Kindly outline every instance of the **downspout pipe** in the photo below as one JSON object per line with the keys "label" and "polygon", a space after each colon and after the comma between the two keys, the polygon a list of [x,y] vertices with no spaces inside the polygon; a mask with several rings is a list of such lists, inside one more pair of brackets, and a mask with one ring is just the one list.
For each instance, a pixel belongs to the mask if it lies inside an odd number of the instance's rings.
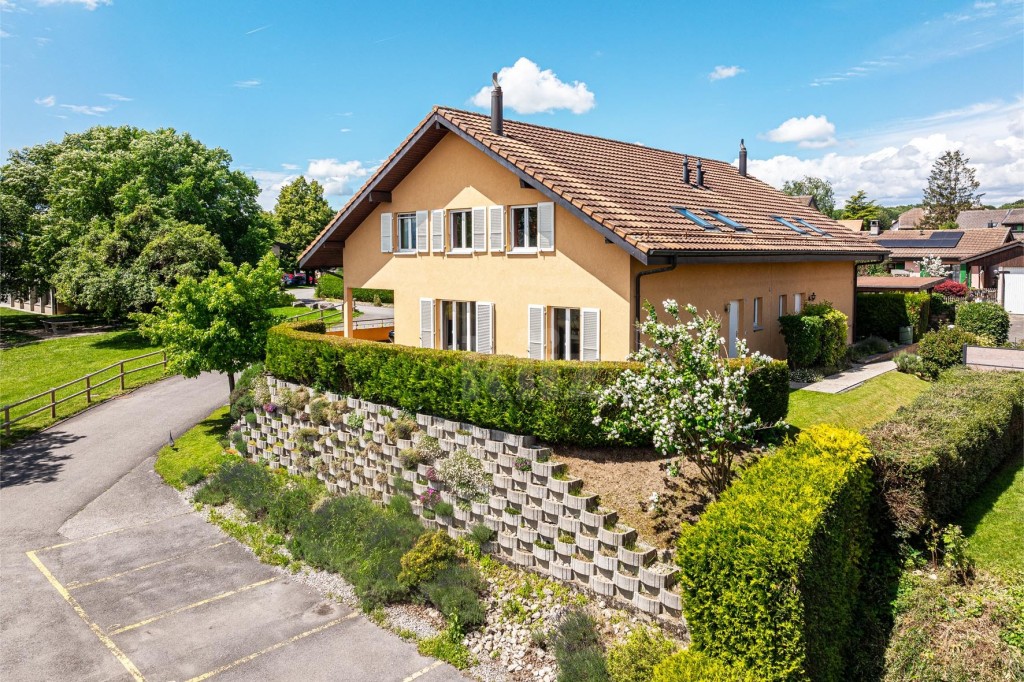
{"label": "downspout pipe", "polygon": [[671,271],[677,268],[677,261],[676,257],[672,257],[672,261],[670,265],[639,272],[635,275],[634,296],[635,316],[634,351],[638,350],[640,345],[640,335],[639,325],[641,321],[641,302],[642,300],[640,287],[642,278],[649,275],[657,274]]}

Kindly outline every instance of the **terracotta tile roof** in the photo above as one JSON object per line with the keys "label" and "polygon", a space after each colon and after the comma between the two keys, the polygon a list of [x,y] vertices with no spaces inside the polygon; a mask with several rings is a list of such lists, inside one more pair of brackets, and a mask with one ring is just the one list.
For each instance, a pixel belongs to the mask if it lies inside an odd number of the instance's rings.
{"label": "terracotta tile roof", "polygon": [[1002,224],[1007,225],[1013,225],[1024,224],[1024,208],[1015,208],[1013,209],[1009,209],[1006,215],[1002,220]]}
{"label": "terracotta tile roof", "polygon": [[916,228],[924,219],[926,215],[924,208],[919,207],[910,209],[904,212],[898,217],[893,229],[903,230]]}
{"label": "terracotta tile roof", "polygon": [[857,278],[857,291],[888,291],[892,290],[913,291],[919,291],[930,290],[947,278],[941,277],[888,276],[862,276]]}
{"label": "terracotta tile roof", "polygon": [[[894,260],[918,260],[928,255],[940,256],[945,260],[964,261],[998,248],[1011,240],[1008,228],[996,229],[953,231],[919,230],[908,230],[890,231],[869,238],[890,250],[890,258]],[[940,248],[928,243],[933,234],[962,235],[955,247],[949,248]],[[893,244],[897,242],[919,241],[923,245],[919,248]]]}
{"label": "terracotta tile roof", "polygon": [[985,209],[973,209],[971,210],[961,211],[958,215],[956,221],[959,228],[964,230],[983,229],[1001,228],[1009,211],[1006,209],[997,209],[993,210]]}
{"label": "terracotta tile roof", "polygon": [[863,231],[863,221],[859,219],[838,219],[836,222],[852,232],[859,232]]}
{"label": "terracotta tile roof", "polygon": [[[438,128],[447,128],[481,148],[613,240],[645,263],[648,256],[669,255],[721,257],[759,256],[878,258],[885,253],[863,235],[851,232],[833,220],[754,177],[743,177],[730,163],[702,157],[689,156],[690,184],[683,183],[683,154],[506,119],[502,137],[491,132],[489,115],[437,107],[351,200],[301,258],[303,263],[316,265],[315,251],[333,240],[343,240],[370,212],[358,206],[375,186],[390,190],[400,179],[396,170],[408,152],[418,161],[430,150],[417,150],[426,137],[430,149],[438,139],[429,139]],[[808,234],[800,234],[773,219],[774,214],[787,219],[800,218],[830,234],[827,238],[801,226]],[[704,209],[719,211],[748,229],[740,232],[711,218]],[[685,207],[717,228],[708,230],[681,215],[674,207]],[[704,188],[695,186],[698,161],[704,172]]]}

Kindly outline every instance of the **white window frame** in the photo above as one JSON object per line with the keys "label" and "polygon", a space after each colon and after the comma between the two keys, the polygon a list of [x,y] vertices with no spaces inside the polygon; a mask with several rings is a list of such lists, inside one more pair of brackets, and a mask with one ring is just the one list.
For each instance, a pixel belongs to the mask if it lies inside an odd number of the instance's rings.
{"label": "white window frame", "polygon": [[794,304],[794,314],[801,314],[804,304],[804,293],[796,293],[793,298]]}
{"label": "white window frame", "polygon": [[[509,212],[509,225],[511,248],[511,253],[518,254],[534,254],[538,252],[540,239],[539,230],[540,211],[537,204],[532,204],[528,205],[515,205],[510,207]],[[517,210],[527,210],[532,208],[535,212],[534,241],[533,245],[528,244],[520,245],[516,243],[516,221],[515,216]],[[526,241],[529,242],[529,230],[527,230]]]}
{"label": "white window frame", "polygon": [[[447,211],[447,220],[450,246],[449,253],[472,253],[474,249],[473,242],[473,210],[468,208],[466,209],[452,209]],[[456,246],[455,233],[456,235],[455,218],[458,214],[464,216],[463,223],[461,228],[462,232],[463,242],[462,246]]]}
{"label": "white window frame", "polygon": [[[551,359],[574,360],[581,361],[583,348],[582,337],[582,308],[551,306],[548,310],[548,337],[550,341],[546,350],[546,357]],[[572,315],[574,311],[578,317],[579,336],[576,357],[572,357],[571,334],[567,334],[564,343],[565,348],[557,349],[555,344],[557,324],[560,318],[564,318],[566,329],[570,328]],[[566,356],[560,358],[556,358],[556,350],[562,350]]]}
{"label": "white window frame", "polygon": [[[413,211],[406,213],[397,213],[397,247],[395,250],[395,254],[405,254],[416,253],[417,249],[417,232],[416,215]],[[409,241],[404,240],[407,236]]]}
{"label": "white window frame", "polygon": [[753,323],[752,327],[755,332],[763,329],[763,301],[762,297],[754,297],[752,306],[753,314]]}
{"label": "white window frame", "polygon": [[787,305],[788,307],[787,294],[779,294],[779,316],[780,318],[788,314]]}
{"label": "white window frame", "polygon": [[[476,352],[478,344],[477,311],[477,302],[469,301],[443,299],[437,301],[439,342],[438,347],[444,350],[455,350]],[[446,317],[446,308],[449,303],[452,311],[452,323],[454,327],[452,335],[454,347],[449,347],[447,338],[448,324]],[[466,348],[459,348],[459,338],[464,330],[466,338]],[[461,317],[458,310],[460,305],[465,305],[464,313]]]}

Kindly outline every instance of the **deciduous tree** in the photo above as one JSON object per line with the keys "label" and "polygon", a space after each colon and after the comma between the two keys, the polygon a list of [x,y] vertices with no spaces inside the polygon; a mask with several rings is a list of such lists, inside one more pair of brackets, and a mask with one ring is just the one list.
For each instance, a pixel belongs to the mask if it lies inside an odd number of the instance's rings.
{"label": "deciduous tree", "polygon": [[802,179],[785,181],[782,191],[790,196],[803,196],[808,195],[813,196],[819,211],[829,217],[835,217],[835,199],[833,187],[829,181],[813,176],[806,176]]}
{"label": "deciduous tree", "polygon": [[297,268],[297,258],[333,217],[333,211],[323,196],[323,187],[315,180],[307,181],[302,175],[281,189],[274,211],[274,215],[277,225],[277,239],[282,245],[280,257],[282,267],[290,271]]}

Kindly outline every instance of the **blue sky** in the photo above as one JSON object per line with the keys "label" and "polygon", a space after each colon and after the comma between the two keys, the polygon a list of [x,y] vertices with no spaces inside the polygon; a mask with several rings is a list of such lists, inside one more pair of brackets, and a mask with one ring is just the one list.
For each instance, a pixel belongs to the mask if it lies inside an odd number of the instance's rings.
{"label": "blue sky", "polygon": [[919,200],[932,160],[946,149],[961,148],[971,157],[990,203],[1024,197],[1024,0],[899,2],[895,1],[618,3],[344,2],[320,3],[207,0],[0,0],[0,145],[6,150],[44,142],[97,124],[177,128],[232,153],[235,166],[254,175],[264,190],[261,201],[271,207],[279,186],[301,172],[326,184],[330,203],[338,208],[435,104],[485,110],[473,102],[493,71],[501,70],[507,117],[726,160],[735,160],[740,137],[746,138],[753,174],[775,184],[810,173],[832,180],[840,204],[857,188],[888,204]]}

